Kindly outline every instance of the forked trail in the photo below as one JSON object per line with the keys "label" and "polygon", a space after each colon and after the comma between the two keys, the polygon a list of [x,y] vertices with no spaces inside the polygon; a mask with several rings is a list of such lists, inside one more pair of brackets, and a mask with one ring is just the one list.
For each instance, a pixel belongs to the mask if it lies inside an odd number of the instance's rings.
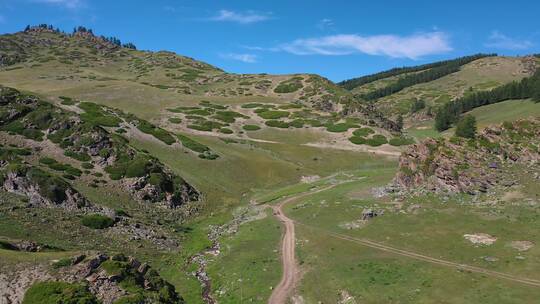
{"label": "forked trail", "polygon": [[287,217],[283,211],[283,206],[302,197],[330,189],[337,185],[333,185],[313,191],[303,193],[284,199],[278,204],[272,207],[274,214],[284,225],[284,232],[281,247],[283,271],[282,277],[280,282],[274,289],[268,301],[269,304],[286,304],[300,278],[300,272],[295,259],[295,224],[301,225],[327,234],[338,239],[356,243],[371,248],[431,263],[438,265],[460,269],[471,272],[483,274],[489,276],[535,287],[540,287],[540,280],[536,280],[490,270],[474,266],[444,260],[400,249],[366,239],[353,237],[329,231],[316,227],[297,222]]}

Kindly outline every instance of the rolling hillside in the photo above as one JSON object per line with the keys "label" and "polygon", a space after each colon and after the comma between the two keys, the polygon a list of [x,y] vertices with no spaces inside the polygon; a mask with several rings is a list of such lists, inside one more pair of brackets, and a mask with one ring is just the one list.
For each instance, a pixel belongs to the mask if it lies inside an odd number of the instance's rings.
{"label": "rolling hillside", "polygon": [[[113,37],[103,37],[82,26],[69,35],[44,24],[12,34],[0,35],[0,302],[32,304],[59,301],[90,304],[159,303],[266,303],[270,301],[300,303],[533,303],[539,296],[540,239],[534,229],[540,222],[538,202],[540,109],[535,90],[540,87],[537,56],[509,57],[481,54],[414,67],[393,69],[336,84],[318,75],[232,74],[206,63],[167,51],[147,52]],[[477,119],[467,138],[456,132],[456,124],[467,114]],[[453,117],[440,133],[434,126],[435,115],[447,106]]]}

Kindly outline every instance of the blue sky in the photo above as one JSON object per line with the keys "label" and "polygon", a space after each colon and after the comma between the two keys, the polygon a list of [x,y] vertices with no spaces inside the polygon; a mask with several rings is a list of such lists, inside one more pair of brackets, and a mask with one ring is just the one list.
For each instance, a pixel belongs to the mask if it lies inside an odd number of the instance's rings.
{"label": "blue sky", "polygon": [[48,23],[68,31],[78,24],[90,27],[96,33],[120,38],[124,42],[134,42],[140,50],[169,50],[207,62],[232,73],[316,73],[337,81],[404,65],[413,65],[480,52],[494,52],[507,55],[520,55],[540,52],[540,28],[538,24],[539,0],[490,1],[350,1],[338,0],[328,1],[308,0],[284,1],[177,1],[155,0],[151,1],[133,0],[129,1],[93,0],[0,0],[0,34],[20,31],[28,24]]}

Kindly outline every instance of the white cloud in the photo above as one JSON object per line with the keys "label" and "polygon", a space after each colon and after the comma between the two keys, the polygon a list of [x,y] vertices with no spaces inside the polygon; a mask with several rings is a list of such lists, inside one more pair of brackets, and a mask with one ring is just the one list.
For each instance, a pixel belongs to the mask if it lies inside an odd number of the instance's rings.
{"label": "white cloud", "polygon": [[521,40],[509,37],[503,34],[498,31],[492,31],[491,35],[488,37],[488,41],[485,44],[486,47],[501,49],[514,50],[523,50],[531,48],[534,44],[530,41],[526,40]]}
{"label": "white cloud", "polygon": [[247,24],[259,22],[269,20],[270,16],[267,14],[263,14],[257,13],[253,11],[248,11],[244,13],[227,10],[220,10],[216,16],[209,19],[209,20],[214,21],[234,22],[242,24]]}
{"label": "white cloud", "polygon": [[56,5],[71,9],[75,9],[79,8],[83,6],[83,0],[35,0],[35,2]]}
{"label": "white cloud", "polygon": [[240,61],[246,63],[255,63],[257,60],[257,56],[253,54],[243,54],[230,53],[226,54],[221,54],[220,56],[223,58],[225,58]]}
{"label": "white cloud", "polygon": [[279,46],[284,51],[298,55],[345,55],[357,53],[362,53],[372,55],[381,55],[396,58],[405,58],[416,59],[422,56],[447,52],[452,50],[449,40],[446,34],[442,32],[431,32],[429,33],[416,34],[408,36],[386,35],[363,36],[352,34],[345,34],[326,36],[318,38],[302,39],[298,39],[292,42]]}

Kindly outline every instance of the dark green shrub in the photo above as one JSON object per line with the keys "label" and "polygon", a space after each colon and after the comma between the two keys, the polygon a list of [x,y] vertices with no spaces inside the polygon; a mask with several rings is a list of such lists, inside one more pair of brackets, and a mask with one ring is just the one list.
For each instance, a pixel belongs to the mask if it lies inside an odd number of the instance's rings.
{"label": "dark green shrub", "polygon": [[70,105],[68,106],[74,105],[78,102],[69,97],[63,96],[58,97],[62,100],[61,103],[63,105]]}
{"label": "dark green shrub", "polygon": [[373,136],[373,137],[366,140],[366,144],[376,147],[387,143],[387,140],[385,136],[378,134],[377,134]]}
{"label": "dark green shrub", "polygon": [[366,144],[366,139],[364,137],[356,136],[352,136],[354,137],[350,137],[349,140],[351,142],[358,145]]}
{"label": "dark green shrub", "polygon": [[85,113],[80,114],[81,119],[86,122],[97,125],[108,127],[118,127],[122,120],[118,117],[104,110],[103,106],[94,103],[88,102],[82,102],[78,104],[78,108],[84,109]]}
{"label": "dark green shrub", "polygon": [[95,166],[91,163],[87,162],[83,162],[81,165],[82,168],[85,169],[93,169],[94,167]]}
{"label": "dark green shrub", "polygon": [[210,150],[208,147],[186,136],[180,134],[176,135],[181,142],[183,146],[193,151],[200,153],[202,153]]}
{"label": "dark green shrub", "polygon": [[152,124],[144,120],[139,120],[137,127],[141,132],[152,135],[159,140],[167,144],[168,145],[170,145],[176,142],[176,141],[172,135],[167,131]]}
{"label": "dark green shrub", "polygon": [[211,115],[213,111],[211,113],[209,110],[205,109],[193,109],[195,110],[190,110],[185,112],[186,114],[193,115],[207,116]]}
{"label": "dark green shrub", "polygon": [[108,228],[114,225],[114,220],[106,216],[98,214],[93,214],[89,215],[86,215],[82,217],[81,222],[84,226],[94,229],[103,229]]}
{"label": "dark green shrub", "polygon": [[64,155],[72,158],[83,162],[87,162],[91,160],[91,158],[88,154],[81,152],[75,152],[70,150],[66,150],[65,152],[64,150]]}
{"label": "dark green shrub", "polygon": [[401,136],[402,137],[395,137],[389,140],[389,144],[393,146],[397,146],[410,145],[414,143],[414,139],[413,139],[409,137],[405,137]]}
{"label": "dark green shrub", "polygon": [[375,132],[374,130],[370,128],[365,127],[363,128],[358,129],[352,132],[354,136],[364,137],[369,136],[369,135],[374,133]]}
{"label": "dark green shrub", "polygon": [[236,120],[236,118],[243,118],[245,119],[250,118],[240,113],[232,111],[217,111],[216,114],[212,116],[212,118],[228,123],[234,123]]}
{"label": "dark green shrub", "polygon": [[221,133],[226,134],[232,134],[234,133],[233,130],[232,130],[228,128],[221,128],[220,131]]}
{"label": "dark green shrub", "polygon": [[289,126],[290,125],[286,122],[278,120],[267,120],[264,124],[270,127],[284,128],[288,128]]}
{"label": "dark green shrub", "polygon": [[247,103],[240,106],[243,108],[255,108],[263,106],[263,104],[259,103]]}
{"label": "dark green shrub", "polygon": [[54,263],[53,263],[52,267],[57,269],[60,268],[70,266],[72,265],[72,259],[70,258],[63,258],[61,259]]}
{"label": "dark green shrub", "polygon": [[268,110],[257,114],[261,117],[261,118],[269,120],[272,119],[277,119],[289,117],[290,113],[286,111],[282,111]]}
{"label": "dark green shrub", "polygon": [[257,125],[244,125],[242,128],[247,131],[256,131],[262,129]]}
{"label": "dark green shrub", "polygon": [[182,121],[182,119],[177,117],[171,117],[167,120],[170,122],[176,124],[180,124]]}
{"label": "dark green shrub", "polygon": [[339,133],[348,131],[349,130],[347,129],[359,127],[357,125],[348,123],[339,123],[335,124],[329,124],[326,126],[326,130],[330,132],[332,132]]}

